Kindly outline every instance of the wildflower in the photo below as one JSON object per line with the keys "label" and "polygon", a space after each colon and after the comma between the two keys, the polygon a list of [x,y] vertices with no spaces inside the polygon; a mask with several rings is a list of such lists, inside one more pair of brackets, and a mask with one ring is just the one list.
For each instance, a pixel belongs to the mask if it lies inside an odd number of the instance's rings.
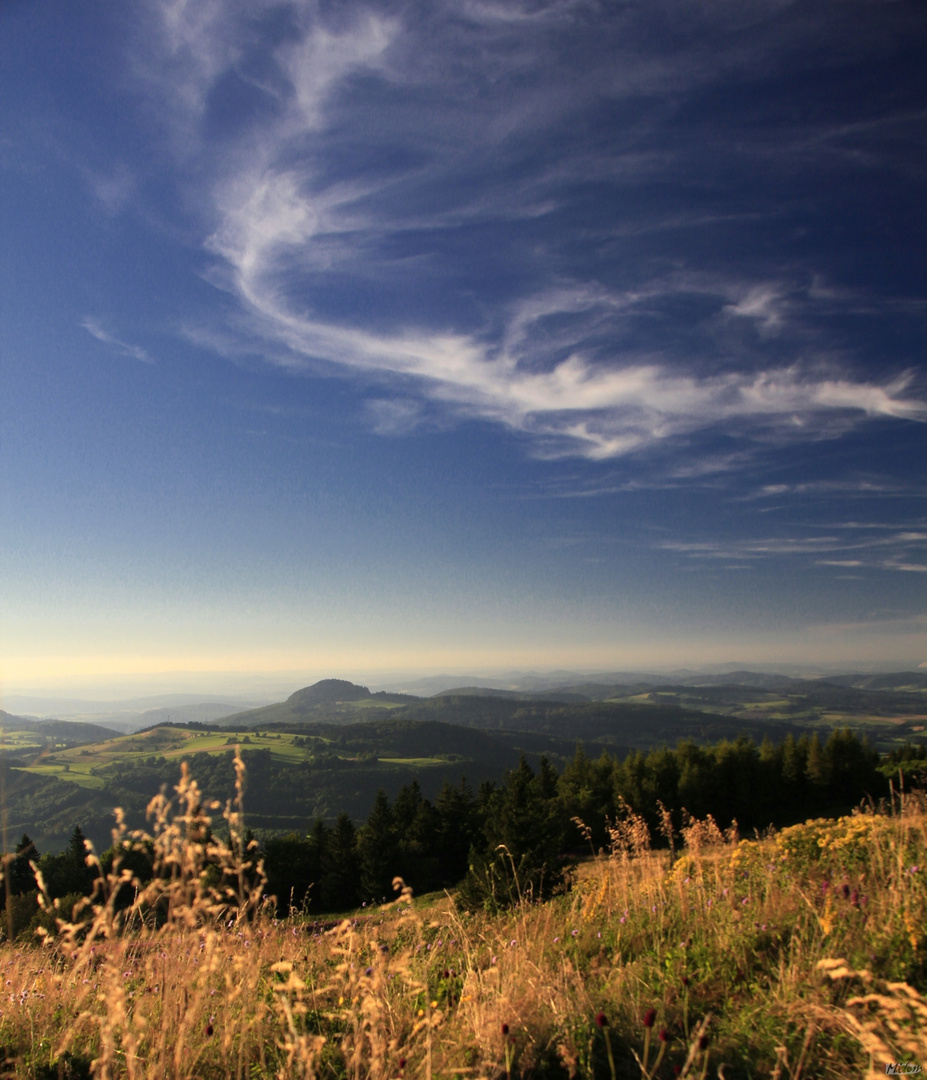
{"label": "wildflower", "polygon": [[843,899],[849,899],[850,893],[850,888],[848,883],[844,883],[841,888]]}
{"label": "wildflower", "polygon": [[503,1037],[507,1037],[510,1031],[509,1026],[506,1022],[501,1025],[501,1032]]}
{"label": "wildflower", "polygon": [[669,1034],[666,1028],[662,1028],[659,1030],[658,1037],[659,1041],[664,1044],[669,1041]]}
{"label": "wildflower", "polygon": [[595,1016],[595,1021],[596,1025],[600,1028],[604,1028],[608,1026],[608,1021],[605,1012],[600,1012]]}
{"label": "wildflower", "polygon": [[687,988],[690,984],[690,978],[686,975],[682,975],[682,985]]}
{"label": "wildflower", "polygon": [[553,938],[554,943],[558,943],[560,941],[560,937],[559,936],[555,936],[554,940]]}
{"label": "wildflower", "polygon": [[372,976],[373,972],[373,968],[371,967],[367,967],[364,972],[365,976],[369,977]]}
{"label": "wildflower", "polygon": [[574,928],[571,932],[572,937],[576,937],[578,933],[579,932],[575,929]]}
{"label": "wildflower", "polygon": [[702,1034],[699,1039],[698,1045],[699,1051],[707,1051],[709,1044],[709,1039],[707,1034]]}
{"label": "wildflower", "polygon": [[205,1033],[207,1037],[211,1037],[214,1033],[214,1029],[212,1024],[208,1024],[205,1029]]}
{"label": "wildflower", "polygon": [[656,1017],[656,1009],[651,1007],[645,1013],[643,1019],[643,1026],[647,1029],[652,1029],[655,1023]]}

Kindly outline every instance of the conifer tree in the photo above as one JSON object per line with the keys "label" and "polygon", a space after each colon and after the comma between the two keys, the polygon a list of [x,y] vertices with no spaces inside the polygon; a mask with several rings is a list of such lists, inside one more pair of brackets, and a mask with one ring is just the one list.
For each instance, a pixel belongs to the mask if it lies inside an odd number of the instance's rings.
{"label": "conifer tree", "polygon": [[399,872],[399,850],[396,838],[393,812],[385,792],[380,788],[370,814],[360,833],[358,840],[358,852],[361,890],[365,898],[379,901],[393,898],[392,882]]}
{"label": "conifer tree", "polygon": [[549,784],[549,776],[536,776],[522,755],[519,767],[509,772],[502,788],[493,794],[484,810],[483,830],[486,842],[483,850],[472,853],[470,870],[461,891],[466,906],[500,907],[530,899],[543,899],[563,885],[563,865],[560,858],[566,835],[563,807],[556,798],[545,798],[545,791]]}
{"label": "conifer tree", "polygon": [[357,844],[355,827],[347,813],[341,813],[327,837],[321,856],[321,904],[324,911],[343,911],[354,907],[359,901],[359,882]]}

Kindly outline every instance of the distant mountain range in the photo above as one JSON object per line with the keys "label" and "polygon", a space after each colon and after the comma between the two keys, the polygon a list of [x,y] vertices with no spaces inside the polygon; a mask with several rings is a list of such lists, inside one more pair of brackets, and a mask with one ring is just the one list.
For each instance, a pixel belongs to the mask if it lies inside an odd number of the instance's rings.
{"label": "distant mountain range", "polygon": [[134,714],[149,721],[142,730],[119,736],[111,727],[79,720],[39,719],[0,713],[9,827],[26,831],[46,845],[61,845],[76,821],[98,845],[108,842],[112,806],[121,805],[139,825],[150,796],[175,783],[183,759],[212,798],[229,797],[231,750],[239,744],[248,761],[249,821],[255,828],[303,830],[317,814],[331,820],[343,809],[356,818],[365,816],[379,786],[391,796],[415,778],[432,799],[446,782],[497,780],[524,754],[533,765],[545,754],[558,768],[573,756],[579,742],[593,758],[605,750],[620,757],[685,740],[705,743],[745,736],[757,743],[816,732],[824,739],[834,727],[850,725],[885,751],[906,742],[927,742],[927,673],[864,674],[801,680],[775,673],[734,670],[712,675],[689,673],[677,678],[615,680],[615,673],[574,678],[555,686],[490,687],[472,684],[447,687],[429,697],[370,689],[347,680],[323,679],[272,705],[237,710],[231,701],[167,702]]}

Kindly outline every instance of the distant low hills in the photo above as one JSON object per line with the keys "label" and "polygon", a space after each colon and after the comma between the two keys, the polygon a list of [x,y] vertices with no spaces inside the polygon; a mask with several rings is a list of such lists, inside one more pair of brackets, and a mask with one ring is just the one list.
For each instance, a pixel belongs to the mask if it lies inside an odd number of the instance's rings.
{"label": "distant low hills", "polygon": [[0,730],[5,736],[14,733],[26,733],[36,736],[35,745],[39,745],[46,740],[73,745],[96,742],[120,734],[116,730],[91,723],[22,717],[13,715],[0,709]]}
{"label": "distant low hills", "polygon": [[379,691],[342,679],[326,679],[299,689],[277,704],[240,710],[220,702],[169,702],[143,714],[156,722],[123,738],[101,724],[0,715],[4,753],[1,758],[10,824],[46,844],[62,844],[76,821],[98,845],[108,842],[112,806],[124,806],[133,825],[141,824],[149,797],[176,784],[181,762],[187,760],[205,795],[228,799],[233,748],[240,745],[248,765],[248,822],[257,829],[304,830],[317,815],[332,821],[342,809],[358,820],[367,814],[378,787],[391,796],[414,779],[429,798],[465,777],[473,785],[498,779],[524,755],[535,766],[544,755],[559,769],[573,757],[580,742],[589,758],[607,751],[618,758],[686,740],[704,744],[744,737],[758,743],[817,733],[824,742],[833,729],[849,725],[883,752],[927,740],[927,673],[862,674],[810,680],[738,669],[711,676],[686,672],[673,679],[569,677],[559,686],[490,687],[472,683],[427,697]]}
{"label": "distant low hills", "polygon": [[[226,726],[245,727],[314,722],[337,722],[342,719],[347,721],[372,718],[366,710],[388,710],[422,700],[412,695],[382,692],[372,693],[367,687],[339,679],[326,679],[296,691],[281,703],[227,715],[220,722]],[[363,709],[367,715],[358,712]]]}
{"label": "distant low hills", "polygon": [[830,676],[820,681],[831,684],[865,690],[882,691],[927,692],[927,672],[907,672],[882,674]]}
{"label": "distant low hills", "polygon": [[807,679],[743,669],[714,674],[685,673],[676,682],[664,677],[652,682],[645,677],[626,682],[590,681],[566,683],[558,687],[533,688],[531,678],[517,690],[473,684],[443,690],[430,697],[380,692],[341,679],[327,679],[294,692],[285,702],[226,716],[221,725],[295,731],[308,724],[353,724],[387,719],[435,722],[523,735],[522,744],[538,752],[546,741],[551,753],[561,753],[569,740],[642,748],[686,738],[704,741],[746,735],[759,741],[768,734],[774,741],[809,729],[851,724],[882,744],[910,738],[920,741],[927,716],[927,673],[914,672]]}

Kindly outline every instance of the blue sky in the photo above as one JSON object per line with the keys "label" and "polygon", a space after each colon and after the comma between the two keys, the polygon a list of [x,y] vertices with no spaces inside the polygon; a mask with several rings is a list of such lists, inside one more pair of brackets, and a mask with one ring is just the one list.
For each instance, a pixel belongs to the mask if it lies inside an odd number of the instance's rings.
{"label": "blue sky", "polygon": [[86,4],[52,0],[0,7],[0,291],[3,680],[13,690],[130,673],[284,671],[363,677],[374,670],[507,667],[653,668],[728,662],[909,666],[927,661],[927,214],[927,10],[919,3],[740,0],[344,3],[213,0]]}

